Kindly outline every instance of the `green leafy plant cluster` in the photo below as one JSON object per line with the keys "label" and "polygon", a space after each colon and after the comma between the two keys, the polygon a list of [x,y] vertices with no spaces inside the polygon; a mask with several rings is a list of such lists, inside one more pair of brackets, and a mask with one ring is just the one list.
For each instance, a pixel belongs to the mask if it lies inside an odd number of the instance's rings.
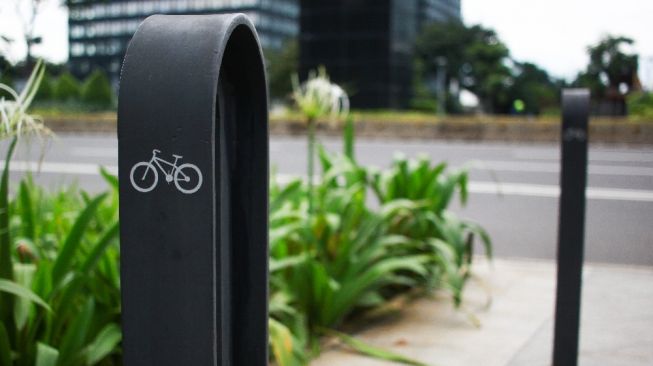
{"label": "green leafy plant cluster", "polygon": [[[451,291],[453,302],[460,304],[463,287],[470,274],[473,242],[478,238],[490,249],[489,237],[476,224],[462,220],[446,209],[457,191],[463,203],[466,198],[466,171],[447,172],[444,164],[434,165],[425,159],[413,160],[398,158],[388,170],[378,171],[360,165],[345,155],[332,155],[320,148],[321,178],[315,188],[314,212],[308,215],[307,184],[299,178],[285,184],[271,183],[270,222],[271,279],[270,318],[271,351],[278,365],[303,365],[318,351],[321,335],[335,335],[358,350],[374,356],[377,350],[334,331],[354,315],[381,306],[399,294],[417,288],[426,290],[441,288]],[[112,188],[110,192],[94,196],[73,188],[50,194],[28,180],[22,182],[9,206],[12,279],[1,279],[0,288],[7,305],[0,330],[0,353],[10,355],[0,365],[120,365],[120,331],[119,262],[116,177],[104,173]]]}
{"label": "green leafy plant cluster", "polygon": [[[3,297],[2,323],[0,323],[0,365],[35,366],[118,364],[109,362],[118,359],[118,348],[121,338],[119,325],[120,309],[119,277],[118,228],[117,206],[118,202],[117,186],[109,192],[94,196],[75,189],[65,190],[52,194],[35,185],[29,178],[21,182],[15,199],[9,204],[10,220],[9,240],[11,250],[10,261],[3,261],[2,266],[11,266],[12,279],[0,278],[0,291]],[[116,178],[106,175],[114,184]]]}
{"label": "green leafy plant cluster", "polygon": [[[309,189],[300,178],[285,185],[271,184],[270,223],[271,316],[290,330],[294,344],[301,348],[315,349],[320,335],[330,334],[352,315],[381,306],[397,295],[416,288],[427,290],[441,288],[449,291],[455,304],[461,305],[463,287],[471,274],[473,247],[477,240],[484,244],[486,253],[491,256],[491,240],[479,225],[459,218],[446,209],[457,191],[463,204],[467,198],[467,172],[463,170],[447,172],[445,163],[434,165],[427,159],[410,160],[398,157],[389,169],[380,171],[362,166],[346,154],[332,155],[321,149],[319,156],[322,168],[322,179],[315,188],[315,205],[311,215],[306,198]],[[293,359],[291,353],[277,359]],[[284,365],[302,364],[297,359]],[[365,349],[357,348],[361,352],[375,356]]]}

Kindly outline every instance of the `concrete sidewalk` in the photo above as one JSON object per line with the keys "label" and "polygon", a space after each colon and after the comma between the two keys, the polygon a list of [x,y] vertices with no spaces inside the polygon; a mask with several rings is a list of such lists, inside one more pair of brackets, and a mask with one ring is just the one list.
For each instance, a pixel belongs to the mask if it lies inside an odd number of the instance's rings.
{"label": "concrete sidewalk", "polygon": [[[453,366],[457,365],[510,366],[551,365],[553,320],[555,293],[555,263],[551,261],[507,260],[495,260],[491,266],[480,261],[475,268],[480,280],[471,280],[466,290],[465,307],[480,320],[481,326],[476,328],[464,311],[454,309],[445,294],[413,302],[396,315],[356,335],[362,340],[424,362],[429,365]],[[585,266],[582,305],[580,365],[653,365],[653,267],[631,267],[591,264]],[[357,355],[339,345],[326,350],[312,365],[321,366],[334,365],[365,366],[393,364]],[[491,305],[487,308],[488,292],[491,297]]]}

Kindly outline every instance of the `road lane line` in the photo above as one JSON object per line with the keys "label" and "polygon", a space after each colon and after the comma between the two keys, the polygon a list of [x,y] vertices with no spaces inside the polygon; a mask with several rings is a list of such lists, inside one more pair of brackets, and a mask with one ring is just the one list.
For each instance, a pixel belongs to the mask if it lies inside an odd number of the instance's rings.
{"label": "road lane line", "polygon": [[71,155],[82,157],[92,157],[111,158],[115,158],[118,156],[118,152],[117,147],[73,147],[71,150]]}
{"label": "road lane line", "polygon": [[[477,160],[470,163],[472,168],[476,170],[486,170],[518,172],[551,173],[560,174],[560,166],[559,162],[553,163],[529,162]],[[653,168],[636,166],[602,165],[590,164],[588,168],[588,174],[593,175],[631,176],[644,176],[646,177],[653,176]]]}
{"label": "road lane line", "polygon": [[[481,182],[471,181],[468,186],[469,193],[509,195],[537,197],[558,198],[560,194],[560,190],[559,186],[516,183],[505,183]],[[615,200],[626,201],[653,202],[653,191],[643,190],[608,188],[588,187],[586,191],[586,195],[588,199],[599,200]]]}
{"label": "road lane line", "polygon": [[[589,162],[598,162],[621,163],[625,162],[634,163],[649,163],[653,162],[653,151],[629,152],[615,152],[595,151],[589,150]],[[559,150],[513,150],[511,156],[516,159],[522,160],[547,161],[560,161],[560,154]]]}
{"label": "road lane line", "polygon": [[[99,175],[101,165],[92,163],[75,163],[53,162],[49,162],[45,161],[39,164],[37,161],[24,161],[16,160],[11,162],[10,169],[11,171],[20,172],[47,173],[62,174],[85,175]],[[112,174],[117,174],[118,170],[117,166],[112,166],[108,165],[104,168]],[[0,164],[4,166],[5,161],[1,160]]]}
{"label": "road lane line", "polygon": [[[554,185],[546,185],[515,183],[501,183],[477,181],[470,181],[468,187],[469,193],[551,198],[559,198],[559,187]],[[42,162],[39,169],[39,162],[29,161],[12,161],[10,171],[58,174],[83,175],[98,175],[100,167],[98,164],[86,163]],[[587,192],[587,198],[593,200],[613,200],[622,201],[653,202],[653,190],[643,190],[608,188],[588,187]],[[297,178],[297,175],[275,174],[276,181],[283,184]],[[111,174],[117,174],[118,166],[104,166]],[[3,166],[5,161],[0,161]]]}

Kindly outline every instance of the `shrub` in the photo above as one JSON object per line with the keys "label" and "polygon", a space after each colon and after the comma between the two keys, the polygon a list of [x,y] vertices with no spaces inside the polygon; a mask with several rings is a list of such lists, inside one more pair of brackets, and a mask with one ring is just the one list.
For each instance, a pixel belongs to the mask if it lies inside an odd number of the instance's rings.
{"label": "shrub", "polygon": [[100,70],[95,70],[92,74],[88,76],[84,83],[82,90],[82,101],[87,105],[91,107],[104,109],[109,108],[113,105],[114,95],[111,85],[105,73]]}
{"label": "shrub", "polygon": [[653,119],[653,93],[639,92],[641,93],[633,93],[627,97],[627,101],[628,111],[629,115],[642,118],[649,119]]}
{"label": "shrub", "polygon": [[[447,172],[445,164],[432,165],[428,160],[397,159],[389,170],[378,172],[359,165],[347,155],[330,155],[321,148],[319,156],[322,167],[322,179],[315,188],[315,207],[312,215],[308,210],[307,185],[299,178],[283,187],[272,183],[271,190],[270,238],[271,302],[282,302],[271,306],[271,315],[290,329],[299,345],[316,344],[316,336],[332,330],[354,313],[381,305],[395,296],[412,288],[432,289],[443,288],[449,291],[456,306],[461,306],[464,285],[470,277],[474,242],[477,237],[485,244],[487,254],[491,256],[491,242],[484,230],[476,224],[459,218],[446,209],[457,191],[465,204],[467,196],[467,172],[463,170]],[[367,192],[375,192],[379,208],[374,210],[368,206]]]}
{"label": "shrub", "polygon": [[75,102],[79,101],[81,94],[81,88],[78,80],[72,75],[68,72],[65,72],[58,78],[54,86],[54,99],[61,102]]}
{"label": "shrub", "polygon": [[35,96],[35,100],[41,102],[46,101],[50,101],[54,99],[55,80],[51,74],[46,71],[43,76],[40,86]]}
{"label": "shrub", "polygon": [[434,113],[437,111],[437,101],[435,97],[425,96],[427,97],[417,97],[413,98],[410,102],[410,107],[412,110],[425,112]]}

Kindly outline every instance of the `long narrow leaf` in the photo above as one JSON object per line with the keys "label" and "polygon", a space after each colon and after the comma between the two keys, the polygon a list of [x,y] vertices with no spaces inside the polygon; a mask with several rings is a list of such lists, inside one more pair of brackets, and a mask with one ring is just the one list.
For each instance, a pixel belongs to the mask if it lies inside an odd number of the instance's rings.
{"label": "long narrow leaf", "polygon": [[[29,264],[17,263],[14,269],[15,282],[27,289],[31,288],[32,281],[37,267],[33,264]],[[14,304],[14,311],[16,328],[21,329],[25,326],[32,307],[32,303],[31,300],[20,297]]]}
{"label": "long narrow leaf", "polygon": [[59,351],[56,349],[46,344],[38,342],[37,347],[36,363],[35,366],[56,366],[59,355]]}
{"label": "long narrow leaf", "polygon": [[22,235],[27,238],[33,241],[35,237],[34,218],[31,194],[27,183],[24,179],[20,184],[19,195],[21,210],[21,221]]}
{"label": "long narrow leaf", "polygon": [[6,328],[3,322],[0,322],[0,366],[12,366],[13,364],[11,358],[12,352],[10,344],[9,336],[7,332]]}
{"label": "long narrow leaf", "polygon": [[285,202],[292,196],[297,194],[301,194],[301,189],[303,182],[300,180],[295,180],[289,184],[270,202],[270,206],[269,208],[270,212],[274,212],[278,210],[284,202]]}
{"label": "long narrow leaf", "polygon": [[60,349],[60,357],[57,364],[59,366],[66,366],[70,365],[71,361],[79,357],[82,352],[87,336],[91,324],[91,320],[93,316],[95,304],[93,298],[90,298],[84,306],[79,315],[76,316],[64,334]]}
{"label": "long narrow leaf", "polygon": [[49,311],[51,311],[50,306],[42,299],[32,291],[12,281],[0,279],[0,292],[3,292],[17,296],[21,298],[27,299]]}
{"label": "long narrow leaf", "polygon": [[269,325],[269,333],[270,343],[276,363],[280,366],[294,366],[293,361],[293,340],[290,331],[282,324],[274,319],[270,318],[268,323]]}
{"label": "long narrow leaf", "polygon": [[356,351],[367,356],[387,361],[395,362],[407,365],[416,366],[427,366],[427,364],[381,348],[373,346],[358,339],[343,333],[333,330],[328,329],[323,331],[327,334],[335,336],[341,340],[344,343]]}
{"label": "long narrow leaf", "polygon": [[104,358],[112,353],[122,338],[122,334],[119,327],[115,324],[109,324],[101,330],[92,343],[87,348],[85,353],[86,357],[86,365],[90,366],[98,363]]}
{"label": "long narrow leaf", "polygon": [[[9,173],[10,163],[17,141],[15,136],[11,142],[8,148],[5,160],[4,167],[0,181],[0,279],[13,280],[13,268],[11,248],[11,243],[9,223],[9,212],[8,195]],[[0,293],[0,322],[5,322],[6,326],[13,327],[13,299],[6,294]]]}
{"label": "long narrow leaf", "polygon": [[118,190],[119,185],[118,178],[118,177],[110,173],[105,167],[101,167],[100,169],[100,173],[101,175],[104,179],[114,190]]}
{"label": "long narrow leaf", "polygon": [[111,225],[105,231],[97,242],[93,247],[93,249],[81,267],[81,273],[86,274],[95,266],[102,256],[109,245],[113,243],[116,238],[117,240],[119,233],[119,224],[117,221]]}
{"label": "long narrow leaf", "polygon": [[63,277],[70,269],[77,249],[81,243],[84,232],[92,219],[98,206],[106,196],[106,193],[95,197],[84,209],[79,215],[65,240],[55,261],[52,273],[53,287],[60,282]]}

